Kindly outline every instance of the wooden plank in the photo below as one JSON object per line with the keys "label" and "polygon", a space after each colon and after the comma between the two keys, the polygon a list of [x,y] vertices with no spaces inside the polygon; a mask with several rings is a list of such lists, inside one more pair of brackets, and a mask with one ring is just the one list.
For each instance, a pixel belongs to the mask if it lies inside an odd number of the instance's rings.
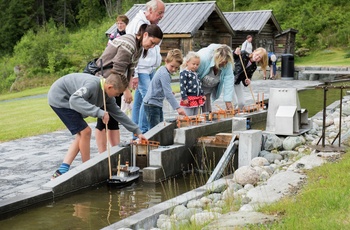
{"label": "wooden plank", "polygon": [[235,143],[236,135],[233,135],[229,145],[214,170],[207,182],[207,184],[212,182],[220,178],[222,175],[230,160],[237,149],[238,144],[237,146]]}

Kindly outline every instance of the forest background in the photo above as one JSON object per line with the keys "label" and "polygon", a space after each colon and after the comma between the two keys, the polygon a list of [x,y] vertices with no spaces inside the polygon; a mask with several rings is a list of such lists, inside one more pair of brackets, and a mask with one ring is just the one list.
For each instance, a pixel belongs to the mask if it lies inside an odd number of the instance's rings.
{"label": "forest background", "polygon": [[[107,40],[105,32],[114,22],[117,15],[126,13],[135,4],[142,4],[148,1],[114,0],[12,0],[0,2],[1,11],[0,16],[2,23],[0,30],[0,94],[49,85],[58,78],[69,73],[82,71],[87,62],[100,55],[104,50]],[[350,57],[350,2],[346,0],[216,0],[217,4],[222,12],[260,10],[273,10],[273,14],[283,29],[293,28],[298,30],[296,41],[296,49],[308,49],[311,53],[318,50],[337,49],[345,50]],[[178,0],[162,0],[166,3],[171,2],[201,2],[198,0],[194,1],[188,0],[184,1]]]}

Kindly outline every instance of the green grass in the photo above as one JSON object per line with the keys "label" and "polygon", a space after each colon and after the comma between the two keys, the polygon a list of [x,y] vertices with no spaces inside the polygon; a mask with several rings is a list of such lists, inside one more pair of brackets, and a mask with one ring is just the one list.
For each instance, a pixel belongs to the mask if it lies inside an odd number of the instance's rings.
{"label": "green grass", "polygon": [[261,211],[268,214],[280,216],[281,220],[272,224],[251,226],[248,229],[301,229],[305,230],[324,229],[350,229],[350,222],[349,218],[350,208],[350,185],[349,181],[350,171],[350,151],[342,156],[342,159],[334,163],[329,163],[311,170],[307,171],[307,182],[300,192],[295,196],[282,199],[281,201],[265,207]]}
{"label": "green grass", "polygon": [[298,66],[347,66],[348,68],[350,61],[350,57],[346,58],[346,57],[349,52],[349,50],[337,49],[325,49],[327,50],[322,50],[311,52],[310,55],[303,57],[295,57],[295,65]]}
{"label": "green grass", "polygon": [[[318,89],[313,89],[300,91],[298,94],[301,107],[302,108],[307,108],[309,117],[311,117],[322,110],[323,109],[324,101],[324,90],[320,88]],[[341,92],[340,89],[335,89],[329,88],[326,93],[327,97],[326,103],[327,107],[329,105],[335,101],[340,100],[340,96]],[[350,83],[349,82],[343,83],[338,82],[340,83],[335,83],[331,85],[334,86],[350,85]],[[343,97],[346,93],[346,90],[343,90]]]}

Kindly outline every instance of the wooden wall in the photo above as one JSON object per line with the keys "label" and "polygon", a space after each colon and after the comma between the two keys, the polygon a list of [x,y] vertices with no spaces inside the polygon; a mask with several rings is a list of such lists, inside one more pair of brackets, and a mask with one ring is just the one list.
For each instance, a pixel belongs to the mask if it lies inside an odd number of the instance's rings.
{"label": "wooden wall", "polygon": [[173,34],[175,35],[169,34],[164,36],[161,46],[161,53],[163,58],[163,62],[166,56],[168,51],[172,49],[179,48],[182,52],[184,56],[190,51],[196,51],[213,43],[226,44],[231,47],[232,45],[232,35],[227,31],[222,28],[218,29],[219,28],[215,25],[219,24],[214,20],[207,20],[198,30],[192,38],[190,34]]}

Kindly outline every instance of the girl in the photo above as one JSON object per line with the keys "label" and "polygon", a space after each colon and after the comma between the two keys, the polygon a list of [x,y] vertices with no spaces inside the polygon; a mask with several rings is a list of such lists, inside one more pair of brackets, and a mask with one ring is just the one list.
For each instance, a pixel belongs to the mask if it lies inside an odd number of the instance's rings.
{"label": "girl", "polygon": [[183,63],[182,67],[185,68],[180,74],[180,80],[181,100],[180,104],[184,109],[187,115],[189,116],[198,114],[199,106],[203,105],[205,101],[204,93],[201,87],[201,83],[198,77],[197,70],[199,66],[200,62],[200,57],[196,52],[190,51],[186,56]]}
{"label": "girl", "polygon": [[254,73],[257,68],[257,64],[259,64],[264,72],[267,66],[267,59],[268,61],[267,53],[265,49],[260,47],[255,50],[250,54],[245,51],[240,49],[241,48],[236,48],[235,52],[233,53],[235,66],[234,71],[235,78],[234,87],[234,93],[235,91],[234,100],[236,105],[241,109],[243,108],[245,103],[243,91],[243,84],[246,88],[251,82],[250,78],[251,79]]}

